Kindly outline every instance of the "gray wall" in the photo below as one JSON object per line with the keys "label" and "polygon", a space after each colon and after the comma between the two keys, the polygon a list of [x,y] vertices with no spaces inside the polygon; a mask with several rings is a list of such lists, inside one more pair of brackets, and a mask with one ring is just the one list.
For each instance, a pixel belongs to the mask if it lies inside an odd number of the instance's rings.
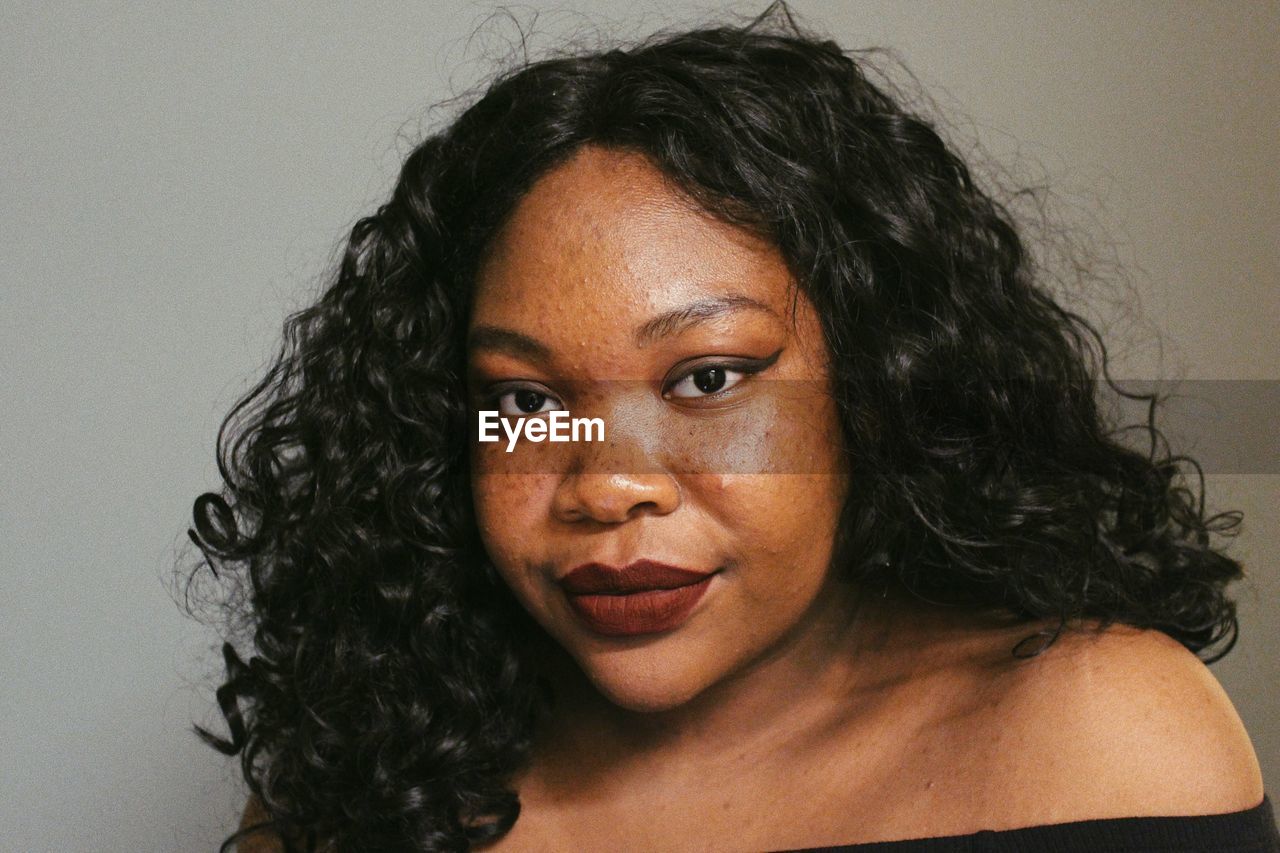
{"label": "gray wall", "polygon": [[[0,848],[8,850],[209,850],[233,824],[243,801],[233,766],[189,735],[192,719],[211,723],[216,635],[182,616],[165,589],[195,493],[217,485],[211,450],[220,417],[270,354],[284,313],[304,301],[345,229],[386,192],[427,104],[474,82],[505,49],[511,29],[467,43],[486,7],[459,2],[400,4],[89,4],[10,2],[0,13],[0,134],[3,199],[0,203],[0,447],[3,451],[0,625]],[[796,10],[848,46],[891,45],[944,107],[959,111],[957,133],[979,139],[994,157],[1058,187],[1061,213],[1086,233],[1107,234],[1141,301],[1141,313],[1102,307],[1123,376],[1278,380],[1280,187],[1275,166],[1280,128],[1280,7],[1273,3],[796,2]],[[1279,658],[1274,647],[1280,613],[1280,478],[1273,463],[1210,474],[1211,501],[1246,510],[1247,528],[1237,545],[1253,577],[1241,587],[1243,638],[1233,655],[1214,667],[1252,732],[1272,792],[1280,790]],[[627,1],[571,4],[590,13],[550,11],[537,20],[543,43],[592,23],[625,36],[667,21],[690,22],[715,6]]]}

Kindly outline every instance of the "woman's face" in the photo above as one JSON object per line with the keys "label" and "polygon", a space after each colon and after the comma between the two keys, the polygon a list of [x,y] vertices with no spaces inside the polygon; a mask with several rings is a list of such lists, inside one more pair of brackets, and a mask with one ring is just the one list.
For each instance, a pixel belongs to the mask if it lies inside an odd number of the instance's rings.
{"label": "woman's face", "polygon": [[[697,210],[641,155],[588,145],[535,183],[497,237],[476,282],[468,352],[472,410],[496,410],[513,425],[564,408],[572,418],[601,418],[605,440],[556,443],[519,439],[511,450],[503,428],[498,442],[472,442],[472,494],[483,542],[494,565],[529,612],[571,655],[601,693],[624,708],[653,711],[676,707],[797,639],[811,624],[834,580],[830,565],[835,529],[847,486],[819,319],[774,246]],[[645,572],[640,560],[664,564],[692,573]]]}

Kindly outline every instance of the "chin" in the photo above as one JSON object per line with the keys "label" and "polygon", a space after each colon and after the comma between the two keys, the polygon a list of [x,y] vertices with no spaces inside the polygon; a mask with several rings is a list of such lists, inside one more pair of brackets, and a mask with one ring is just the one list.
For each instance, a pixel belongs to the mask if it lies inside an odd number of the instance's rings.
{"label": "chin", "polygon": [[669,654],[647,655],[641,650],[632,649],[603,653],[596,652],[578,658],[578,663],[589,680],[604,697],[621,708],[642,713],[655,713],[674,709],[689,702],[709,686],[708,678],[697,670],[687,656],[682,662],[684,666],[677,666]]}

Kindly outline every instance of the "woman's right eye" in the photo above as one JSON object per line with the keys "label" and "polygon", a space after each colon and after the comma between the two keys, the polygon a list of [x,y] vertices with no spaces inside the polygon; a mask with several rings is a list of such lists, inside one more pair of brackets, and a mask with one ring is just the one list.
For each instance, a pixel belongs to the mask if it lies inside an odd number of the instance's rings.
{"label": "woman's right eye", "polygon": [[[563,408],[555,397],[528,388],[519,388],[497,393],[489,399],[496,404],[500,416],[516,418],[528,416],[555,409]],[[552,408],[543,408],[548,403],[552,404]]]}

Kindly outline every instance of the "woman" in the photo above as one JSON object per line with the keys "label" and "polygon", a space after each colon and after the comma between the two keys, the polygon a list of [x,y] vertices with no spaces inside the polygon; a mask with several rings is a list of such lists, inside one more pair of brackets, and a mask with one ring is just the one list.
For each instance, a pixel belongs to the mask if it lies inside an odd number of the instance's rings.
{"label": "woman", "polygon": [[[1126,448],[1106,427],[1093,398],[1105,351],[1092,328],[1051,300],[1008,212],[980,189],[930,125],[873,85],[853,57],[769,12],[752,24],[656,37],[633,49],[552,59],[505,74],[474,106],[408,156],[391,200],[355,226],[337,277],[318,303],[290,319],[280,359],[226,423],[220,455],[226,490],[197,500],[194,538],[222,578],[243,578],[254,647],[247,663],[226,645],[228,679],[218,693],[232,739],[205,738],[241,760],[252,795],[239,849],[438,850],[778,850],[943,838],[926,849],[1280,849],[1256,757],[1233,706],[1203,663],[1229,652],[1238,626],[1225,586],[1242,572],[1213,539],[1236,519],[1204,516],[1173,459]],[[576,441],[480,441],[483,411],[520,430],[559,411],[600,421],[604,435]]]}

